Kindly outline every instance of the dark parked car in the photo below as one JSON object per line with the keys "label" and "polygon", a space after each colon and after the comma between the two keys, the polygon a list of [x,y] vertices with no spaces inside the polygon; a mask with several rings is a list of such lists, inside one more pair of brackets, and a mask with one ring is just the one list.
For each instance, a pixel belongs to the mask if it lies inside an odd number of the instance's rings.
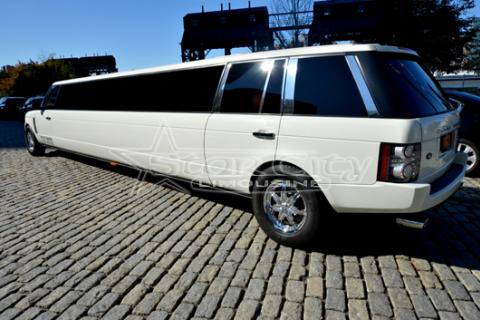
{"label": "dark parked car", "polygon": [[4,98],[0,98],[0,119],[13,119],[18,117],[20,108],[25,104],[26,98],[18,97],[2,97]]}
{"label": "dark parked car", "polygon": [[470,174],[478,173],[480,166],[480,109],[480,97],[469,93],[451,90],[446,90],[446,93],[449,98],[454,99],[464,104],[464,108],[462,112],[462,125],[459,136],[460,137],[459,150],[464,152],[468,155],[467,168],[467,173]]}
{"label": "dark parked car", "polygon": [[44,98],[43,96],[39,96],[35,97],[32,97],[27,100],[21,108],[20,110],[20,114],[22,117],[28,112],[32,110],[36,110],[40,109],[42,103]]}

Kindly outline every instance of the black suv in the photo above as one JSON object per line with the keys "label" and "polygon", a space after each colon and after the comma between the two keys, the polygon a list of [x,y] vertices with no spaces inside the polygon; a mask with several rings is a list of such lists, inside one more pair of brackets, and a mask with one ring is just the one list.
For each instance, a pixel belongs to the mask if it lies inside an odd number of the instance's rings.
{"label": "black suv", "polygon": [[460,131],[460,135],[459,150],[464,152],[468,155],[467,166],[467,174],[471,174],[478,173],[480,166],[480,120],[480,97],[469,93],[452,90],[446,90],[446,93],[449,98],[456,100],[464,104],[464,108],[462,112],[462,125]]}
{"label": "black suv", "polygon": [[0,120],[9,119],[14,119],[18,117],[20,108],[25,104],[26,98],[20,97],[2,97],[4,98],[0,98]]}

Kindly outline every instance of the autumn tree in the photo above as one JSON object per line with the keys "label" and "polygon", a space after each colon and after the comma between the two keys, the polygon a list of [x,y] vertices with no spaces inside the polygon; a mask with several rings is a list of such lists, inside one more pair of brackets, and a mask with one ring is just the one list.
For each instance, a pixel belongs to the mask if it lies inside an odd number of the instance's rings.
{"label": "autumn tree", "polygon": [[13,86],[14,80],[15,79],[12,74],[12,69],[15,67],[9,66],[4,66],[0,71],[0,96],[5,96],[10,95],[12,86]]}
{"label": "autumn tree", "polygon": [[53,82],[68,79],[75,78],[76,76],[74,69],[70,64],[60,60],[50,58],[42,62],[31,61],[27,63],[19,63],[14,66],[4,67],[0,74],[0,95],[21,96],[27,97],[39,95],[43,95]]}

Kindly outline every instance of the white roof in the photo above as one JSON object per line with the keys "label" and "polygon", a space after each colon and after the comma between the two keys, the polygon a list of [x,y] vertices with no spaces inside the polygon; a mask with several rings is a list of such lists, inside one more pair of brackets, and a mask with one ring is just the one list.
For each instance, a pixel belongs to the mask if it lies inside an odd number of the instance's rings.
{"label": "white roof", "polygon": [[164,66],[108,74],[55,82],[54,85],[60,85],[77,83],[98,80],[116,78],[131,76],[157,73],[176,70],[181,70],[213,66],[224,65],[231,62],[235,62],[256,60],[273,58],[292,57],[327,54],[333,54],[355,52],[362,52],[371,51],[399,53],[414,55],[418,55],[415,51],[405,48],[375,44],[337,44],[333,45],[328,45],[269,51],[245,54],[240,54],[218,57],[204,60]]}

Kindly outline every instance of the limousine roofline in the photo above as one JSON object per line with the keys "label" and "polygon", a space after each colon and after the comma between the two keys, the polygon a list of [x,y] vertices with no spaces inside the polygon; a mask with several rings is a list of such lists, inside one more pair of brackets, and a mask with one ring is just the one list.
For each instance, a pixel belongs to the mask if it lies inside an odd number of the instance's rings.
{"label": "limousine roofline", "polygon": [[334,45],[327,45],[268,51],[244,54],[239,54],[217,57],[204,60],[142,69],[85,77],[55,82],[53,86],[72,84],[100,80],[118,78],[141,75],[150,74],[179,70],[184,70],[214,66],[223,65],[234,62],[251,61],[263,59],[270,59],[288,57],[294,57],[325,54],[336,54],[358,52],[366,52],[371,51],[397,53],[419,56],[416,52],[410,49],[376,44],[336,44]]}

